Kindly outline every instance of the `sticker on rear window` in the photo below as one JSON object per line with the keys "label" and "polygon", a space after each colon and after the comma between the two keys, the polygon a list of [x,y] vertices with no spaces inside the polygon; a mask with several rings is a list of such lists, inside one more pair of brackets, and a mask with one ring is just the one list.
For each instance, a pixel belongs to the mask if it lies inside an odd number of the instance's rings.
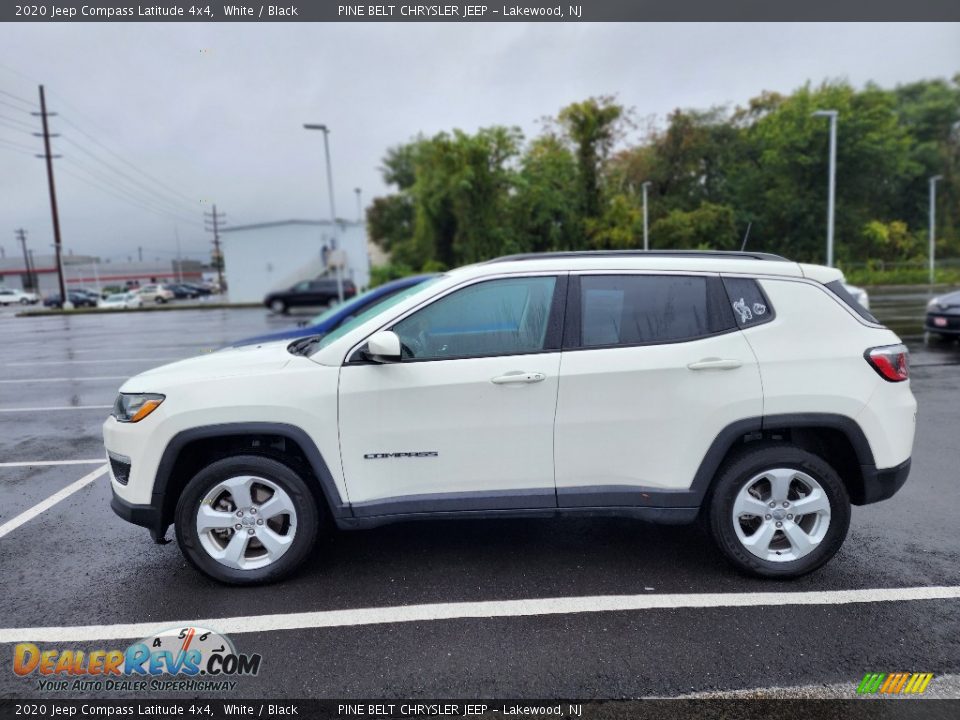
{"label": "sticker on rear window", "polygon": [[732,307],[739,317],[740,323],[745,323],[753,319],[753,313],[746,303],[745,299],[741,297],[741,298],[733,303]]}

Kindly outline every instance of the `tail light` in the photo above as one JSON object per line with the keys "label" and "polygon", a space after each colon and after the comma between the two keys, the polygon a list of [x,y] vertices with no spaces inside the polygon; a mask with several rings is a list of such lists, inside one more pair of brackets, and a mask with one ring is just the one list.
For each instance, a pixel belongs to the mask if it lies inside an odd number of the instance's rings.
{"label": "tail light", "polygon": [[878,374],[889,382],[900,382],[909,379],[909,352],[904,344],[885,346],[868,349],[864,354],[865,359]]}

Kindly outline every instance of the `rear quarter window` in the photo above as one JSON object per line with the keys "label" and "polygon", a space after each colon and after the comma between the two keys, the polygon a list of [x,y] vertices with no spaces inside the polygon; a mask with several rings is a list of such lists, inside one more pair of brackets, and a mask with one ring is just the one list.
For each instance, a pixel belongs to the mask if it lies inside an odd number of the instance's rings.
{"label": "rear quarter window", "polygon": [[841,281],[837,280],[824,285],[860,316],[869,322],[879,324],[879,322],[873,314],[865,308],[849,293],[844,285]]}
{"label": "rear quarter window", "polygon": [[766,323],[772,321],[775,316],[775,310],[757,281],[751,278],[723,277],[723,283],[738,326],[743,329]]}

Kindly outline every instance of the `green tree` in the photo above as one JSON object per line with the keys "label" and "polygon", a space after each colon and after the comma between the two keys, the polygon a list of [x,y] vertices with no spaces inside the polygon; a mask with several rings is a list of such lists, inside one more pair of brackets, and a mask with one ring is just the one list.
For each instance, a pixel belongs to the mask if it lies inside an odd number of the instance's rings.
{"label": "green tree", "polygon": [[651,247],[656,248],[689,249],[708,249],[731,250],[739,249],[733,209],[727,206],[705,202],[693,211],[673,210],[653,224],[650,229]]}
{"label": "green tree", "polygon": [[615,142],[620,136],[624,127],[625,115],[624,108],[616,103],[612,96],[601,96],[570,104],[562,109],[557,118],[557,122],[574,146],[578,170],[579,208],[584,218],[599,218],[602,209],[601,180],[604,164]]}
{"label": "green tree", "polygon": [[511,224],[517,251],[536,252],[555,250],[572,250],[582,246],[584,229],[580,214],[572,200],[578,193],[577,165],[572,153],[559,138],[552,134],[546,134],[532,141],[520,161],[520,168],[515,180],[515,191],[511,201]]}

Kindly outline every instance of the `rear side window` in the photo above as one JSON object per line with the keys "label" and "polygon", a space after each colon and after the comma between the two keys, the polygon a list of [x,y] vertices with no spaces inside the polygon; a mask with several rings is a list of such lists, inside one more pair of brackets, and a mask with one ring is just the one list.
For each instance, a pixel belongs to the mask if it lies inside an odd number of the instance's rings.
{"label": "rear side window", "polygon": [[723,277],[723,281],[731,308],[739,328],[748,328],[771,321],[775,317],[774,309],[756,280],[748,278]]}
{"label": "rear side window", "polygon": [[575,309],[579,315],[579,344],[583,347],[622,346],[690,340],[731,329],[735,326],[726,304],[719,279],[699,276],[601,275],[580,277],[579,301]]}
{"label": "rear side window", "polygon": [[842,281],[837,280],[824,285],[848,305],[859,315],[869,322],[880,324],[879,322],[871,312],[865,308],[857,301],[855,297],[848,292]]}

